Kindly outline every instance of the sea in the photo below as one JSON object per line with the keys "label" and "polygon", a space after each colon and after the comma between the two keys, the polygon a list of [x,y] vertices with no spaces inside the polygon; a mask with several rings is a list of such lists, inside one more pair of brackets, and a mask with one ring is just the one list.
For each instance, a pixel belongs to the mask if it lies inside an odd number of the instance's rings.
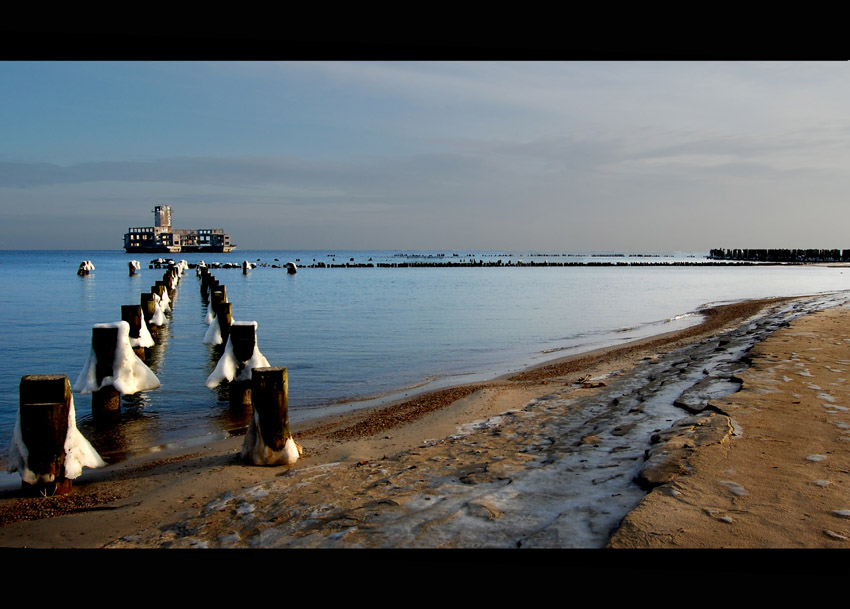
{"label": "sea", "polygon": [[[73,386],[89,356],[93,325],[121,320],[121,305],[136,304],[166,272],[151,263],[161,256],[195,265],[203,261],[226,290],[235,321],[257,321],[258,347],[271,365],[288,368],[290,420],[295,423],[364,407],[448,385],[486,380],[552,359],[698,324],[702,307],[756,298],[818,294],[850,290],[850,268],[839,265],[799,265],[715,264],[702,252],[516,252],[453,250],[423,251],[237,250],[228,254],[151,254],[140,260],[141,271],[131,277],[127,264],[133,257],[119,250],[0,251],[0,465],[5,473],[18,408],[20,377],[33,374],[65,374]],[[78,427],[108,463],[174,446],[205,442],[244,432],[250,413],[230,408],[225,390],[206,388],[205,381],[216,365],[221,350],[204,344],[207,309],[194,268],[182,275],[165,327],[147,362],[162,387],[123,398],[121,421],[108,427],[94,424],[90,395],[73,394]],[[81,262],[89,259],[96,268],[87,276],[76,274]],[[298,273],[288,274],[283,265],[294,261]],[[16,473],[0,484],[21,481]],[[243,273],[243,260],[257,265]]]}

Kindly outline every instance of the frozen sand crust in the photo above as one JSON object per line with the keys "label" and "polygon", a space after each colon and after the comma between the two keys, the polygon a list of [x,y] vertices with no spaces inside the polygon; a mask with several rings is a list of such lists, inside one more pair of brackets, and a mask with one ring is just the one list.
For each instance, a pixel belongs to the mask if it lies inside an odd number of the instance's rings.
{"label": "frozen sand crust", "polygon": [[[638,504],[645,493],[632,481],[643,465],[643,454],[653,428],[681,417],[682,412],[672,404],[678,394],[709,370],[735,362],[761,334],[768,334],[784,321],[777,317],[739,329],[739,340],[713,340],[681,352],[674,352],[622,375],[592,396],[582,397],[586,383],[579,383],[530,401],[526,406],[474,424],[442,441],[426,442],[415,450],[384,460],[363,462],[354,468],[343,462],[289,472],[284,479],[267,482],[210,504],[195,518],[187,520],[158,540],[159,547],[512,547],[587,548],[602,547],[625,513]],[[325,499],[318,487],[362,489],[343,496],[331,490]]]}
{"label": "frozen sand crust", "polygon": [[[692,452],[687,458],[688,472],[650,493],[633,512],[629,513],[608,545],[615,548],[850,548],[850,522],[843,516],[850,505],[850,446],[847,442],[850,414],[830,407],[834,404],[850,404],[848,353],[850,346],[850,309],[846,305],[798,320],[753,348],[754,365],[742,374],[743,390],[718,401],[717,406],[740,426],[743,434]],[[801,376],[798,372],[803,367],[807,374]]]}

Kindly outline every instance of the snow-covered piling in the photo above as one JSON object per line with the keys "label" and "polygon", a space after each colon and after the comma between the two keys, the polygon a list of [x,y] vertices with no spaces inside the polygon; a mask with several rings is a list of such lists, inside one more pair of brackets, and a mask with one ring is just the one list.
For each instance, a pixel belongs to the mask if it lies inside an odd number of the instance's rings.
{"label": "snow-covered piling", "polygon": [[220,344],[225,344],[229,338],[232,321],[232,304],[227,302],[226,293],[223,285],[220,290],[213,292],[210,306],[214,314],[220,336]]}
{"label": "snow-covered piling", "polygon": [[110,420],[120,415],[120,396],[158,388],[160,384],[154,373],[134,353],[130,343],[129,324],[123,321],[113,323],[97,324],[92,328],[92,343],[89,357],[73,387],[74,391],[83,394],[92,393],[92,411],[95,418]]}
{"label": "snow-covered piling", "polygon": [[287,262],[285,265],[288,274],[293,274],[293,275],[297,273],[297,268],[294,262]]}
{"label": "snow-covered piling", "polygon": [[129,276],[133,276],[137,274],[141,267],[139,261],[135,260],[128,261]]}
{"label": "snow-covered piling", "polygon": [[79,476],[83,467],[95,468],[106,465],[90,444],[77,429],[74,405],[69,380],[64,375],[30,375],[22,377],[20,385],[20,405],[10,450],[8,471],[21,473],[23,490],[33,493],[46,495],[65,494],[71,492],[71,481]]}
{"label": "snow-covered piling", "polygon": [[143,316],[145,323],[148,328],[150,333],[154,340],[157,338],[158,326],[151,323],[157,312],[157,304],[154,295],[150,293],[142,293],[140,296],[140,302]]}
{"label": "snow-covered piling", "polygon": [[141,305],[121,305],[121,319],[129,324],[129,338],[131,346],[137,357],[143,361],[146,359],[145,349],[153,346],[154,342],[145,322]]}
{"label": "snow-covered piling", "polygon": [[90,272],[95,270],[95,266],[93,264],[90,260],[85,260],[80,263],[77,273],[78,275],[83,276],[88,275]]}
{"label": "snow-covered piling", "polygon": [[242,447],[241,456],[244,461],[258,465],[290,465],[296,462],[302,451],[301,447],[294,440],[290,432],[288,413],[288,380],[287,369],[283,367],[258,367],[253,369],[251,383],[251,398],[253,413]]}
{"label": "snow-covered piling", "polygon": [[251,406],[251,387],[252,369],[269,366],[268,360],[262,355],[257,345],[257,321],[244,322],[234,321],[231,326],[230,334],[223,353],[215,369],[209,376],[206,382],[206,386],[211,389],[225,381],[229,381],[229,399],[231,407]]}
{"label": "snow-covered piling", "polygon": [[207,298],[209,293],[209,285],[210,281],[214,279],[210,273],[208,267],[199,265],[197,269],[200,285],[200,293],[203,298]]}

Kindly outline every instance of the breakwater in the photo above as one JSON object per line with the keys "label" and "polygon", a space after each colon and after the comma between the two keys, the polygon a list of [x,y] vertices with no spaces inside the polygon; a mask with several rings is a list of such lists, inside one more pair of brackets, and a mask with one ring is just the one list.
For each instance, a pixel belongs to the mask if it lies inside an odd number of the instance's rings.
{"label": "breakwater", "polygon": [[[673,261],[540,261],[487,260],[453,261],[423,260],[395,262],[326,262],[322,261],[307,263],[295,259],[299,269],[382,268],[497,268],[572,267],[685,267],[738,266],[755,263],[748,261],[714,261],[710,260],[690,261],[677,260]],[[243,265],[232,263],[210,263],[208,268],[241,269]],[[257,262],[255,268],[283,268],[281,264]]]}
{"label": "breakwater", "polygon": [[712,260],[743,261],[805,264],[806,263],[850,262],[850,249],[841,250],[837,249],[728,249],[718,248],[710,250],[708,258]]}

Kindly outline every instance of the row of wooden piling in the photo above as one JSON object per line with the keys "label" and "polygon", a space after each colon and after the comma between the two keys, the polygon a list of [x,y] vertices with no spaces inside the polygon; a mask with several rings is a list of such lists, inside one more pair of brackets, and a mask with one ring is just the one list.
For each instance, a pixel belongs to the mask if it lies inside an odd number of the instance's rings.
{"label": "row of wooden piling", "polygon": [[[140,295],[140,305],[121,305],[121,320],[128,323],[130,339],[140,340],[142,335],[142,321],[155,342],[159,337],[159,325],[155,322],[156,310],[159,303],[168,302],[170,307],[174,301],[180,274],[176,267],[171,266],[163,275],[162,280],[156,281],[149,291]],[[115,357],[115,350],[118,340],[118,328],[110,327],[93,327],[92,332],[92,346],[97,359],[96,379],[99,385],[106,376],[111,376]],[[120,413],[121,395],[112,385],[108,385],[92,393],[92,417],[98,421],[111,421],[116,419]],[[149,359],[149,347],[137,345],[132,346],[137,357],[144,362]]]}
{"label": "row of wooden piling", "polygon": [[[25,375],[20,384],[19,435],[13,441],[21,440],[26,450],[24,470],[31,480],[22,479],[22,484],[27,494],[65,494],[71,491],[71,481],[65,474],[69,428],[76,425],[72,420],[73,401],[71,383],[65,374],[59,375]],[[121,394],[113,385],[100,386],[106,377],[113,377],[120,330],[119,324],[97,324],[92,329],[91,349],[94,356],[94,375],[98,389],[92,391],[92,416],[96,422],[114,422],[120,412]],[[140,340],[143,323],[150,328],[149,333],[155,341],[157,326],[151,323],[156,313],[157,302],[173,302],[180,271],[171,266],[148,293],[141,295],[140,304],[121,306],[121,320],[128,323],[130,338]],[[145,361],[147,347],[136,345],[132,350],[140,360]],[[79,267],[87,272],[94,269],[89,261],[84,261]],[[131,262],[130,275],[136,273]]]}
{"label": "row of wooden piling", "polygon": [[[22,480],[24,489],[30,493],[59,494],[71,492],[71,480],[64,475],[66,441],[73,411],[72,387],[66,375],[27,375],[20,380],[20,438],[25,447],[26,471],[36,482]],[[286,367],[263,366],[252,369],[250,380],[231,381],[228,388],[231,407],[253,406],[253,414],[242,450],[243,460],[260,465],[293,464],[302,450],[290,435],[288,416],[288,380]],[[92,391],[92,415],[96,422],[114,422],[120,413],[121,395],[114,385],[100,386],[107,377],[113,376],[121,324],[97,324],[92,330],[93,367],[97,389]],[[242,368],[252,358],[256,347],[256,324],[252,322],[233,322],[232,305],[228,302],[226,288],[202,266],[198,270],[202,297],[218,321],[223,345],[228,345]],[[149,358],[150,347],[139,344],[146,328],[155,343],[160,332],[156,320],[158,303],[174,303],[180,271],[172,265],[147,293],[141,294],[140,304],[121,306],[121,320],[129,325],[129,338],[134,339],[133,352],[143,362]],[[130,262],[131,276],[139,268]]]}
{"label": "row of wooden piling", "polygon": [[[241,453],[243,460],[258,465],[294,464],[302,449],[293,439],[289,430],[288,407],[288,375],[286,367],[260,366],[252,369],[250,380],[233,380],[228,383],[228,399],[231,408],[253,407],[253,415],[246,434]],[[241,370],[254,355],[257,344],[256,324],[252,322],[234,322],[232,304],[228,302],[226,288],[211,274],[206,266],[200,266],[198,272],[202,298],[206,299],[221,333],[221,350],[226,350],[228,345]],[[247,273],[251,267],[243,263],[243,273]]]}

